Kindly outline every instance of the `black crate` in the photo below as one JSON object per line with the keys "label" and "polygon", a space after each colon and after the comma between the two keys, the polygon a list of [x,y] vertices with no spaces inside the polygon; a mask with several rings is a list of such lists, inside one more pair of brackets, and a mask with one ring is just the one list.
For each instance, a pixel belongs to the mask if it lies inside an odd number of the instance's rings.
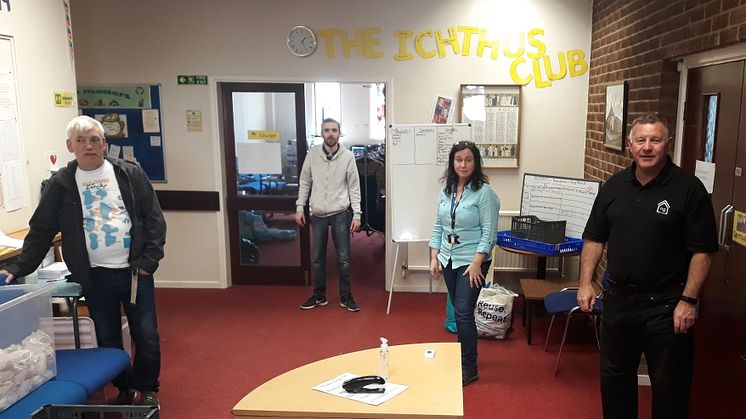
{"label": "black crate", "polygon": [[563,243],[565,240],[566,221],[544,221],[533,215],[528,215],[524,216],[512,216],[511,229],[512,236],[547,243],[554,244]]}
{"label": "black crate", "polygon": [[106,405],[46,405],[29,416],[30,419],[118,419],[155,419],[159,418],[159,410],[158,406],[136,406],[124,405],[120,406]]}

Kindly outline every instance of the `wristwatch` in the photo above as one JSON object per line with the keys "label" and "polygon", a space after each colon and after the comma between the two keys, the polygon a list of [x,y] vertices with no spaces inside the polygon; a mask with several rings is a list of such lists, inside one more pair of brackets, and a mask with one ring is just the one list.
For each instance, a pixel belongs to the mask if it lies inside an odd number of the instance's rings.
{"label": "wristwatch", "polygon": [[698,299],[696,298],[691,297],[683,295],[680,297],[680,301],[683,301],[690,304],[694,305],[698,304]]}

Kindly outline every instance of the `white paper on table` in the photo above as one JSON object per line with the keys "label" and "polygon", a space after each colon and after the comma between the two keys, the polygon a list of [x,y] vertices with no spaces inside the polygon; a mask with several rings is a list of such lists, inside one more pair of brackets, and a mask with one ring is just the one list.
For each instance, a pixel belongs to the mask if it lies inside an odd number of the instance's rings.
{"label": "white paper on table", "polygon": [[157,109],[142,109],[143,127],[143,133],[155,133],[160,132],[159,114]]}
{"label": "white paper on table", "polygon": [[22,248],[23,244],[23,240],[17,239],[12,238],[8,236],[1,231],[0,232],[0,246],[6,246],[16,248]]}
{"label": "white paper on table", "polygon": [[371,405],[377,406],[405,391],[409,387],[404,385],[391,383],[387,382],[381,386],[386,390],[382,393],[348,393],[343,389],[342,384],[349,379],[362,376],[347,372],[313,387],[313,389],[318,391]]}
{"label": "white paper on table", "polygon": [[704,185],[708,193],[713,193],[716,164],[699,160],[696,160],[695,175]]}

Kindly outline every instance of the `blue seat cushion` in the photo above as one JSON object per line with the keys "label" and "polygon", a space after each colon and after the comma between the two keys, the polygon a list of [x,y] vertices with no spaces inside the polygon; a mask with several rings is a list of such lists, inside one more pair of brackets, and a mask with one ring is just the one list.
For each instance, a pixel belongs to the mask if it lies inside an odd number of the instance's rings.
{"label": "blue seat cushion", "polygon": [[56,351],[57,375],[55,380],[73,382],[83,387],[89,396],[101,389],[110,382],[130,365],[129,355],[124,350],[113,348],[93,348],[89,349],[82,349],[60,350]]}
{"label": "blue seat cushion", "polygon": [[38,409],[48,404],[79,404],[83,403],[87,400],[88,396],[85,389],[81,386],[73,382],[59,381],[53,379],[43,384],[0,414],[0,419],[12,419],[27,418]]}

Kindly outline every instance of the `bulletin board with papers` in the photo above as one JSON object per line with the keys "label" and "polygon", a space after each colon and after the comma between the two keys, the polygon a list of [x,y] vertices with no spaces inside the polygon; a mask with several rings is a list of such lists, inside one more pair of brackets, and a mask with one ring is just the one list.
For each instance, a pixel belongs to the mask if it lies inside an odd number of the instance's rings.
{"label": "bulletin board with papers", "polygon": [[166,182],[165,169],[163,119],[162,121],[160,84],[139,84],[135,85],[80,86],[77,91],[79,108],[82,114],[90,116],[100,121],[104,127],[108,148],[107,152],[109,156],[133,161],[139,164],[147,174],[151,182]]}

